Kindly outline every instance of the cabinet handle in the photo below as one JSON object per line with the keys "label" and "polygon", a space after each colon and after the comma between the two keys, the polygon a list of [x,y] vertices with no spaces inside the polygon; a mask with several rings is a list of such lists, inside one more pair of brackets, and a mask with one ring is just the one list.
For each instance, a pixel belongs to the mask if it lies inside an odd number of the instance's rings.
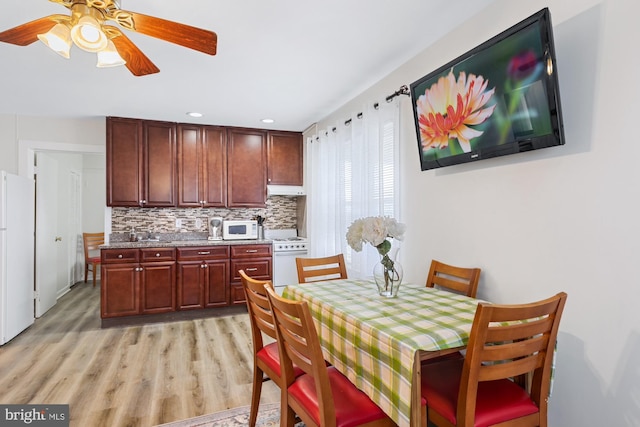
{"label": "cabinet handle", "polygon": [[155,255],[156,257],[160,257],[162,255],[160,253],[156,253]]}
{"label": "cabinet handle", "polygon": [[256,249],[252,250],[246,250],[246,253],[254,253],[258,252],[258,250],[254,250]]}
{"label": "cabinet handle", "polygon": [[122,253],[121,255],[120,253],[117,257],[117,258],[122,259],[123,257]]}
{"label": "cabinet handle", "polygon": [[205,251],[207,252],[198,252],[198,255],[209,255],[210,253],[210,251]]}
{"label": "cabinet handle", "polygon": [[143,268],[141,267],[139,267],[135,269],[135,271],[142,272],[143,270]]}
{"label": "cabinet handle", "polygon": [[247,268],[244,270],[249,271],[256,271],[259,269],[255,268]]}

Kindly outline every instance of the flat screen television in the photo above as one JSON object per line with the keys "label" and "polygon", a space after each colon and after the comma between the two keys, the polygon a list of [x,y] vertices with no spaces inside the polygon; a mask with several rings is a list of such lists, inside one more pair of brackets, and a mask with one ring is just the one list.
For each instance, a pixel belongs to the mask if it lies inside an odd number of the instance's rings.
{"label": "flat screen television", "polygon": [[564,136],[550,12],[545,8],[473,49],[414,82],[410,87],[422,171],[473,161],[564,144]]}

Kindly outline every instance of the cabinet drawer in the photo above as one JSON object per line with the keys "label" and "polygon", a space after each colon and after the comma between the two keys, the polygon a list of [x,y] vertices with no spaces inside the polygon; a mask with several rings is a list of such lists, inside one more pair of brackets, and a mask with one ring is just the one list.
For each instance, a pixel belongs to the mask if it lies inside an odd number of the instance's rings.
{"label": "cabinet drawer", "polygon": [[270,257],[272,254],[272,245],[267,245],[263,244],[257,245],[231,245],[231,258],[241,258],[264,257]]}
{"label": "cabinet drawer", "polygon": [[142,262],[165,261],[175,261],[175,248],[143,248],[145,249],[140,249]]}
{"label": "cabinet drawer", "polygon": [[238,270],[244,270],[248,276],[261,280],[270,280],[272,277],[272,262],[271,258],[264,258],[262,259],[253,259],[233,260],[231,261],[232,277],[231,282],[241,281],[241,277]]}
{"label": "cabinet drawer", "polygon": [[209,246],[201,247],[179,248],[177,249],[178,253],[178,260],[200,260],[223,259],[229,259],[229,246],[224,245],[222,246]]}
{"label": "cabinet drawer", "polygon": [[101,252],[101,262],[106,264],[110,263],[133,262],[139,262],[139,249],[102,249]]}

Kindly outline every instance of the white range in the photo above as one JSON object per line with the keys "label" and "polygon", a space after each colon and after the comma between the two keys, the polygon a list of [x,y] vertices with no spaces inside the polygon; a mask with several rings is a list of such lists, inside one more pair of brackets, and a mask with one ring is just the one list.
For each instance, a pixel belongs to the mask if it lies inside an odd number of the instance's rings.
{"label": "white range", "polygon": [[298,279],[295,258],[300,257],[306,257],[308,254],[308,240],[304,237],[299,237],[296,229],[276,229],[274,230],[265,230],[265,238],[273,241],[273,282],[275,290],[280,294],[285,286],[289,284],[298,284]]}

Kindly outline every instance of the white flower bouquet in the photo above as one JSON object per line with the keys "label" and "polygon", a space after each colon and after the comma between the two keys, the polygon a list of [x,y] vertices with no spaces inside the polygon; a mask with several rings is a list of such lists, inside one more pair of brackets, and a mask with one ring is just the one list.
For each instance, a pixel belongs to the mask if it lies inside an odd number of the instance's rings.
{"label": "white flower bouquet", "polygon": [[381,295],[394,297],[397,291],[402,278],[402,269],[389,255],[392,245],[389,239],[393,238],[398,240],[402,240],[406,229],[405,224],[397,222],[394,218],[383,216],[368,217],[355,220],[348,229],[346,236],[347,241],[350,247],[357,252],[361,251],[363,247],[363,243],[368,243],[376,248],[381,257],[380,263],[374,269],[374,277]]}
{"label": "white flower bouquet", "polygon": [[402,241],[406,227],[403,223],[398,223],[394,218],[383,216],[376,217],[368,217],[355,220],[348,229],[346,236],[349,246],[357,252],[361,251],[364,243],[369,243],[377,249],[381,256],[387,255],[392,245],[387,238],[394,238]]}

